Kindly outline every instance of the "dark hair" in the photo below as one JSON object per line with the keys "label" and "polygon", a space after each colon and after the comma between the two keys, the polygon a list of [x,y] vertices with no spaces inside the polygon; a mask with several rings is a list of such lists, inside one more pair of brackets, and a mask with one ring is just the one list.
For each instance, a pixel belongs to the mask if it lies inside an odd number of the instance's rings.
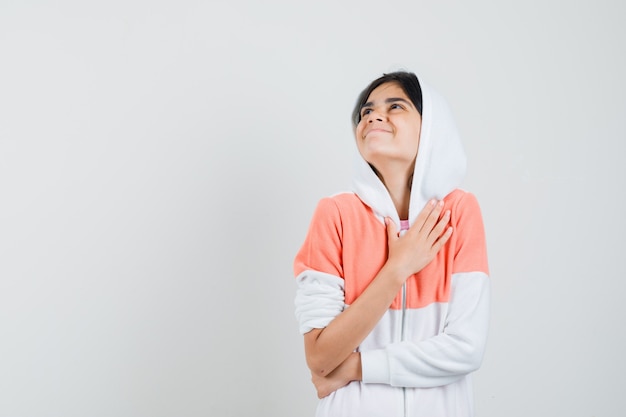
{"label": "dark hair", "polygon": [[352,113],[352,121],[355,128],[361,120],[361,109],[366,102],[373,90],[385,83],[394,83],[400,86],[411,101],[419,113],[422,114],[422,91],[417,77],[414,73],[403,71],[399,71],[386,74],[373,81],[360,93]]}

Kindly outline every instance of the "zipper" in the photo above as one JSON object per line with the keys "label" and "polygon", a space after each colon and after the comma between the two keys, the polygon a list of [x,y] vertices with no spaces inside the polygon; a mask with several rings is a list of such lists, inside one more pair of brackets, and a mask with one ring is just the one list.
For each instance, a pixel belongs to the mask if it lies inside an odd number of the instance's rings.
{"label": "zipper", "polygon": [[401,335],[400,340],[403,341],[405,340],[405,323],[406,303],[407,303],[406,298],[406,281],[405,281],[402,286],[401,300],[402,302],[401,324]]}
{"label": "zipper", "polygon": [[[402,291],[401,295],[402,301],[401,326],[401,334],[400,340],[403,341],[405,340],[405,334],[406,306],[407,302],[406,297],[407,299],[406,288],[406,280],[402,286]],[[403,417],[407,417],[407,398],[406,387],[403,387]]]}
{"label": "zipper", "polygon": [[[406,279],[402,286],[401,293],[401,322],[400,337],[400,341],[404,341],[405,339],[406,312],[407,306],[407,282]],[[407,417],[407,394],[406,387],[402,387],[403,395],[403,417]],[[400,232],[401,236],[405,234],[406,230]]]}

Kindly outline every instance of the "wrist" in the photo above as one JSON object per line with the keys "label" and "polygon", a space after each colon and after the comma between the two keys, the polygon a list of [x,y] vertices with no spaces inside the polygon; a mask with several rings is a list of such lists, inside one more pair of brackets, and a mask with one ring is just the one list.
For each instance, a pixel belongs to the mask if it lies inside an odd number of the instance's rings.
{"label": "wrist", "polygon": [[391,260],[388,260],[383,267],[384,268],[380,271],[385,273],[383,274],[388,277],[388,280],[392,281],[401,286],[408,278],[412,274],[403,267],[398,263]]}

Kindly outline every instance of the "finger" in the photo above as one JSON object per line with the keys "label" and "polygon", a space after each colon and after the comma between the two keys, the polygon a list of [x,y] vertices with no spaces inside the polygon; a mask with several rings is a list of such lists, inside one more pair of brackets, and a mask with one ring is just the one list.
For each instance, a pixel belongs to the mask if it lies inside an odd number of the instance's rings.
{"label": "finger", "polygon": [[391,241],[398,239],[398,234],[397,229],[395,223],[389,217],[385,217],[384,221],[385,221],[386,228],[388,237],[388,242]]}
{"label": "finger", "polygon": [[444,206],[444,201],[440,200],[433,208],[425,220],[419,232],[425,232],[427,237],[435,226],[440,216],[442,210]]}
{"label": "finger", "polygon": [[436,206],[437,202],[435,199],[431,199],[426,203],[425,207],[421,210],[416,219],[414,224],[416,229],[419,231],[422,227],[424,223],[425,222],[432,211]]}
{"label": "finger", "polygon": [[432,245],[444,232],[449,223],[450,219],[450,210],[446,210],[446,211],[436,225],[433,227],[428,236],[427,241],[429,243]]}
{"label": "finger", "polygon": [[437,241],[433,244],[432,249],[433,252],[436,253],[442,248],[449,239],[451,236],[453,232],[453,227],[449,226],[446,230],[443,235],[441,235]]}

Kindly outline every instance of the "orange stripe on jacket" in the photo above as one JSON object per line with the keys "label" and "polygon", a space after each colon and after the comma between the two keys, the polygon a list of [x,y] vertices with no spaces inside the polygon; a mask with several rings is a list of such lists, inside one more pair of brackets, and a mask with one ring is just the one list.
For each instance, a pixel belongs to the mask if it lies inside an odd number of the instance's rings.
{"label": "orange stripe on jacket", "polygon": [[[315,270],[335,275],[345,280],[345,304],[352,304],[375,277],[386,261],[388,255],[387,238],[385,227],[374,214],[355,194],[345,193],[320,200],[312,218],[307,236],[293,263],[295,276],[306,270]],[[446,210],[451,210],[451,221],[454,231],[450,239],[433,260],[423,270],[407,279],[407,308],[420,308],[436,302],[449,302],[451,279],[454,273],[479,271],[488,274],[484,229],[479,206],[473,194],[460,190],[455,190],[444,198]],[[389,308],[402,309],[401,294],[398,294]]]}

